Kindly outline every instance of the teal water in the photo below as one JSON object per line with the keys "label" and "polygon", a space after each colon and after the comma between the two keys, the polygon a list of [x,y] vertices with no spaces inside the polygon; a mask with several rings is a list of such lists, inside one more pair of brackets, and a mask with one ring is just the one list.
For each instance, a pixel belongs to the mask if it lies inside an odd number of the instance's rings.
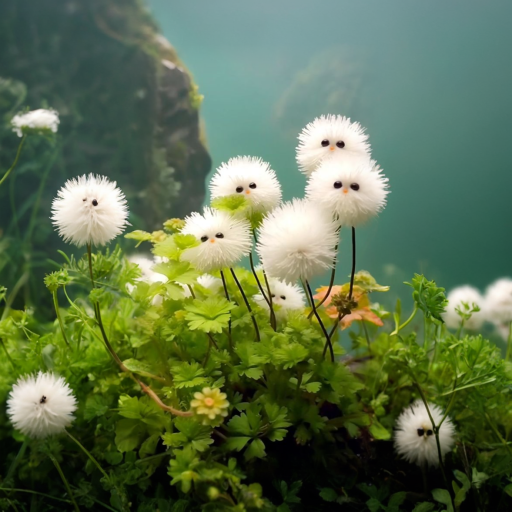
{"label": "teal water", "polygon": [[[392,192],[385,212],[358,233],[358,268],[367,268],[384,284],[396,284],[420,271],[448,288],[468,282],[482,288],[501,275],[511,275],[512,168],[509,151],[512,128],[511,2],[470,0],[416,2],[408,0],[316,0],[262,0],[254,3],[231,0],[190,0],[186,2],[151,0],[149,5],[160,26],[194,76],[205,97],[202,110],[214,167],[234,155],[245,154],[262,156],[274,166],[283,185],[285,197],[302,196],[305,180],[294,165],[296,135],[306,123],[322,113],[342,113],[360,121],[368,130],[374,154],[389,178]],[[340,273],[349,274],[349,236],[345,232]]]}

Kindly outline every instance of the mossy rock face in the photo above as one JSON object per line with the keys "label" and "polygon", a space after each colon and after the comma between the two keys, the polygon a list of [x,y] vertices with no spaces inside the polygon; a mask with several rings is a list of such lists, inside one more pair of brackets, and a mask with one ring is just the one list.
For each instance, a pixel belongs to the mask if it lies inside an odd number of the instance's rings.
{"label": "mossy rock face", "polygon": [[[10,238],[10,247],[17,246],[19,237],[25,238],[42,176],[45,181],[29,240],[30,258],[39,250],[53,257],[59,244],[49,222],[51,201],[66,179],[90,172],[105,175],[118,182],[128,199],[133,227],[158,230],[162,219],[185,214],[200,207],[204,196],[204,179],[210,169],[211,159],[202,141],[198,109],[201,98],[194,83],[169,42],[162,36],[144,6],[138,0],[46,0],[39,2],[28,0],[4,0],[0,5],[0,171],[5,171],[12,163],[19,140],[8,125],[12,116],[27,105],[30,109],[52,107],[59,111],[61,122],[55,143],[34,137],[28,139],[17,170],[0,189],[0,242]],[[5,284],[4,274],[0,260],[0,281]],[[17,215],[14,223],[11,202],[15,204]]]}

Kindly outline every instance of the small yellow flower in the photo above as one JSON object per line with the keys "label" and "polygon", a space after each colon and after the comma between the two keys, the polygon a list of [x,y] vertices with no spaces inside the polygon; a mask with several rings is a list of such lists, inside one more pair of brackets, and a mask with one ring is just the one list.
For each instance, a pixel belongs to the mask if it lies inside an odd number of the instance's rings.
{"label": "small yellow flower", "polygon": [[182,219],[177,218],[173,218],[164,222],[164,228],[170,231],[180,232],[183,228],[185,225],[185,221]]}
{"label": "small yellow flower", "polygon": [[161,242],[163,242],[167,237],[167,236],[164,231],[160,230],[156,231],[153,231],[151,234],[152,238],[152,242],[156,243]]}
{"label": "small yellow flower", "polygon": [[228,414],[229,403],[226,398],[226,394],[221,392],[219,388],[212,389],[208,387],[199,392],[194,393],[194,400],[191,401],[191,407],[197,415],[203,416],[203,425],[216,425],[221,423]]}

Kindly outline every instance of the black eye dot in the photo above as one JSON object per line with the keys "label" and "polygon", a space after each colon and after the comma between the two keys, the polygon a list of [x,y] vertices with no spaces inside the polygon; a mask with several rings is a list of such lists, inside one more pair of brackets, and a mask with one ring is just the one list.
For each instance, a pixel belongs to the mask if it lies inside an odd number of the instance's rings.
{"label": "black eye dot", "polygon": [[220,232],[216,234],[215,237],[220,239],[224,238],[224,234]]}
{"label": "black eye dot", "polygon": [[257,187],[257,185],[253,182],[252,181],[249,185],[249,188],[254,189],[258,188]]}
{"label": "black eye dot", "polygon": [[238,186],[237,188],[236,186],[236,192],[239,193],[243,192],[243,188],[242,186]]}
{"label": "black eye dot", "polygon": [[47,398],[45,398],[47,397],[43,395],[40,400],[41,405],[42,404],[46,403]]}
{"label": "black eye dot", "polygon": [[282,295],[279,297],[283,300],[286,300],[286,296]]}
{"label": "black eye dot", "polygon": [[340,149],[345,147],[345,145],[344,141],[338,141],[336,144],[337,147],[340,148]]}
{"label": "black eye dot", "polygon": [[208,236],[204,235],[206,236],[203,236],[200,238],[201,242],[206,242],[208,240]]}
{"label": "black eye dot", "polygon": [[83,198],[83,202],[86,202],[87,200],[87,198]]}
{"label": "black eye dot", "polygon": [[95,199],[92,200],[92,205],[95,206],[99,205],[98,204],[98,201]]}
{"label": "black eye dot", "polygon": [[352,183],[350,186],[351,189],[355,191],[358,191],[360,188],[359,184],[355,183]]}
{"label": "black eye dot", "polygon": [[423,428],[419,428],[418,430],[417,428],[417,433],[419,437],[422,437],[424,434],[424,430]]}
{"label": "black eye dot", "polygon": [[433,431],[429,429],[428,431],[427,429],[427,436],[429,436],[433,435]]}
{"label": "black eye dot", "polygon": [[275,294],[271,294],[271,297],[274,298],[275,298]]}
{"label": "black eye dot", "polygon": [[321,141],[321,142],[322,147],[326,147],[329,146],[330,142],[329,144],[329,140],[325,139]]}
{"label": "black eye dot", "polygon": [[342,188],[342,182],[340,181],[335,181],[333,185],[335,189],[338,189]]}

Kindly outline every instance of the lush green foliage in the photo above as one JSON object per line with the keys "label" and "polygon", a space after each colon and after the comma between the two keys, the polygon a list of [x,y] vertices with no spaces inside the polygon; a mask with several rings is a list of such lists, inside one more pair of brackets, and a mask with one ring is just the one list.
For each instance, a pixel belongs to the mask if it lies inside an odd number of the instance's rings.
{"label": "lush green foliage", "polygon": [[[0,429],[3,449],[1,509],[6,510],[72,510],[72,504],[49,456],[60,460],[79,508],[96,510],[179,511],[324,511],[340,510],[399,511],[508,510],[512,494],[512,414],[511,401],[512,365],[504,360],[499,350],[480,336],[454,335],[445,329],[440,316],[445,304],[444,290],[420,275],[412,278],[414,314],[402,323],[400,304],[392,316],[380,308],[372,311],[384,321],[384,327],[353,321],[347,355],[339,342],[335,343],[336,363],[323,358],[325,339],[316,320],[307,318],[310,309],[292,314],[273,331],[267,311],[251,302],[262,340],[257,342],[249,313],[232,278],[226,279],[230,300],[195,283],[198,274],[179,255],[196,241],[179,233],[179,221],[167,221],[166,230],[152,234],[136,231],[127,237],[152,245],[153,252],[170,260],[157,266],[169,282],[151,284],[138,280],[140,269],[125,259],[120,249],[92,254],[96,288],[91,291],[86,257],[64,257],[63,266],[44,279],[49,294],[56,298],[61,323],[43,324],[36,322],[33,310],[2,310],[0,337],[5,356],[0,361],[0,398],[3,403],[16,377],[37,370],[54,371],[66,377],[80,402],[75,421],[68,430],[98,462],[101,469],[66,435],[41,441],[28,440],[12,429],[2,411]],[[424,483],[421,469],[399,460],[393,451],[392,427],[402,409],[421,395],[448,410],[457,428],[457,444],[444,462],[446,481],[440,469],[430,469]],[[199,414],[188,415],[193,395],[205,388],[222,389],[229,402],[228,416],[209,420]],[[107,336],[124,367],[117,366],[106,349],[92,309],[99,302]],[[358,289],[366,301],[371,291],[386,291],[368,273],[356,275]],[[259,292],[253,273],[239,267],[235,272],[249,298]],[[187,297],[180,283],[193,285],[194,296]],[[319,312],[326,325],[333,325],[326,308]],[[152,388],[145,394],[139,382]]]}

